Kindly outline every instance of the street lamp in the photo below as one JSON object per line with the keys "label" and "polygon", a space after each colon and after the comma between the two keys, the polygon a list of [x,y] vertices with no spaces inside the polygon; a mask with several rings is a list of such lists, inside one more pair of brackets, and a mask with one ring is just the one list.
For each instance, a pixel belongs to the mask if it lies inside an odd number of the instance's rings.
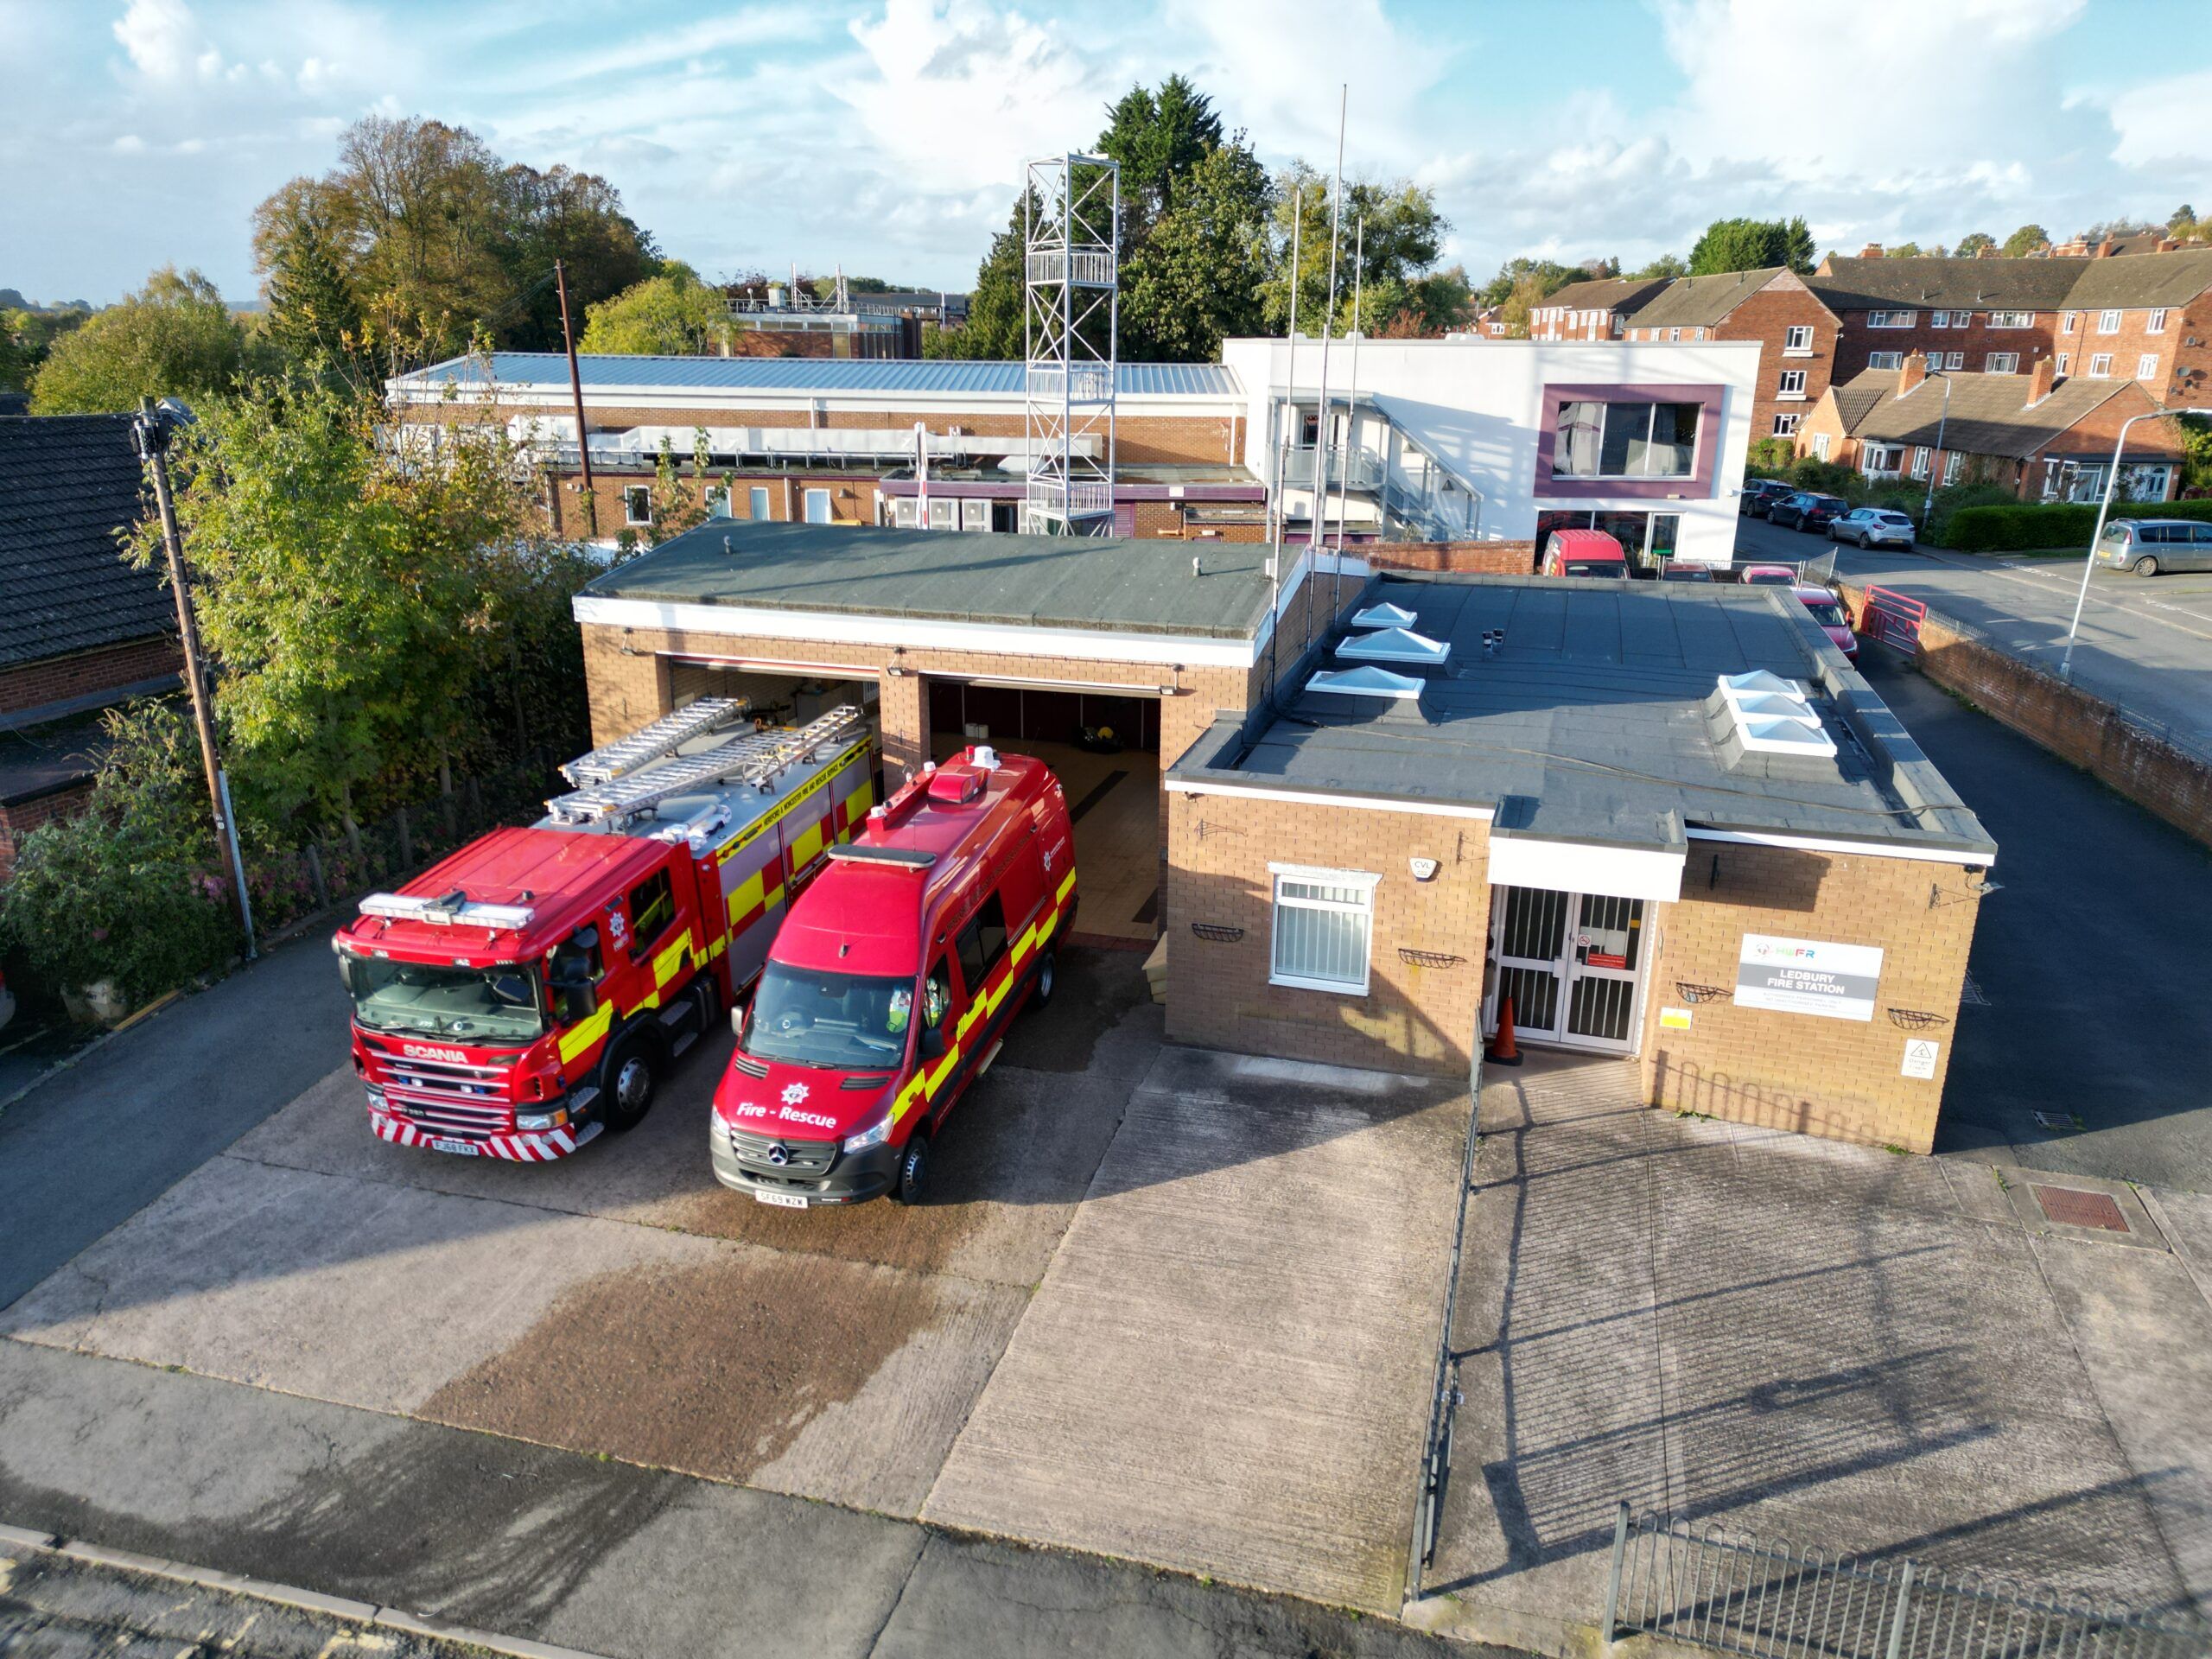
{"label": "street lamp", "polygon": [[1930,461],[1920,529],[1923,535],[1926,534],[1932,514],[1932,498],[1942,455],[1948,416],[1948,404],[1952,385],[1951,378],[1947,374],[1941,376],[1943,385],[1943,397],[1936,448]]}
{"label": "street lamp", "polygon": [[2156,409],[2128,418],[2123,423],[2117,436],[2112,465],[2109,468],[2085,563],[2082,581],[2058,671],[2061,680],[2070,680],[2070,662],[2099,545],[2101,541],[2121,462],[2127,431],[2139,422],[2170,416],[2177,411]]}

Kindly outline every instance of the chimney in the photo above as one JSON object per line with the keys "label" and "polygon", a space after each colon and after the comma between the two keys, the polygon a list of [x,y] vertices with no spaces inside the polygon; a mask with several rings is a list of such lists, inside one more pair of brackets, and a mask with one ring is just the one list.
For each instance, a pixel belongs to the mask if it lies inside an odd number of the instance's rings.
{"label": "chimney", "polygon": [[2182,244],[2176,238],[2170,236],[2159,241],[2155,251],[2161,253],[2173,251],[2178,249]]}
{"label": "chimney", "polygon": [[2046,356],[2037,358],[2032,365],[2026,406],[2033,407],[2047,398],[2054,389],[2056,372],[2054,359]]}
{"label": "chimney", "polygon": [[2092,257],[2101,258],[2111,257],[2116,251],[2117,245],[2111,238],[2106,238],[2098,244]]}
{"label": "chimney", "polygon": [[1976,257],[1981,258],[1990,258],[2001,257],[1999,249],[1993,245],[1980,246],[1977,251]]}
{"label": "chimney", "polygon": [[1879,243],[1867,243],[1861,250],[1858,257],[1864,258],[1879,258],[1884,257],[1884,248]]}
{"label": "chimney", "polygon": [[1927,378],[1929,360],[1925,353],[1915,353],[1904,359],[1899,373],[1897,395],[1902,397],[1916,389]]}

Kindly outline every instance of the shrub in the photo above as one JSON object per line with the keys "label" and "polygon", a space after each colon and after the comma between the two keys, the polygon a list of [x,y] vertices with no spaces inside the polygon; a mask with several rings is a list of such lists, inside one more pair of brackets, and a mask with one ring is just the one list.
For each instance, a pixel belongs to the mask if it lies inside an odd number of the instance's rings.
{"label": "shrub", "polygon": [[1788,438],[1769,437],[1753,441],[1748,448],[1746,474],[1753,477],[1779,477],[1786,473],[1794,461],[1794,446]]}
{"label": "shrub", "polygon": [[[2029,505],[2016,503],[2005,505],[1980,505],[1961,508],[1949,518],[1936,544],[1959,550],[1984,551],[2075,547],[2086,550],[2095,528],[2097,505],[2085,503]],[[2212,501],[2113,504],[2112,518],[2171,518],[2212,520]]]}
{"label": "shrub", "polygon": [[1806,456],[1793,462],[1784,474],[1788,481],[1802,490],[1841,496],[1854,500],[1864,495],[1866,486],[1864,478],[1847,464]]}

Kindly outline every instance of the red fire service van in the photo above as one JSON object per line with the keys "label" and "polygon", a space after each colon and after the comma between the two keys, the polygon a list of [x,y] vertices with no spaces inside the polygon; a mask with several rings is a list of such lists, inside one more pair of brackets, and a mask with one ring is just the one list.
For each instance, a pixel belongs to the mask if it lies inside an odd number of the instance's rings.
{"label": "red fire service van", "polygon": [[863,1201],[887,1192],[912,1204],[925,1185],[928,1147],[957,1100],[994,1060],[1008,1023],[1027,1000],[1050,1000],[1057,947],[1072,927],[1077,900],[1071,821],[1060,782],[1042,761],[976,747],[917,776],[872,813],[849,844],[830,849],[829,868],[796,903],[772,944],[751,1004],[740,1018],[739,1045],[715,1096],[709,1147],[717,1179],[765,1203],[794,1208]]}
{"label": "red fire service van", "polygon": [[825,849],[851,835],[873,798],[874,740],[859,709],[841,708],[798,729],[720,734],[745,716],[742,701],[718,697],[697,702],[563,767],[575,791],[554,799],[536,827],[499,829],[447,858],[397,893],[371,895],[333,942],[354,1008],[352,1046],[374,1133],[385,1141],[454,1154],[535,1162],[565,1156],[601,1133],[632,1128],[650,1108],[657,1079],[757,976],[791,898],[826,865]]}

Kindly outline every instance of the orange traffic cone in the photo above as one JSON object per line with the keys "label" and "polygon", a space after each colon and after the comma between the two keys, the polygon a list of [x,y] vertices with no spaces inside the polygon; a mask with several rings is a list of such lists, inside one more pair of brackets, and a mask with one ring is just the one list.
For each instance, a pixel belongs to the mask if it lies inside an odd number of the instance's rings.
{"label": "orange traffic cone", "polygon": [[1503,1066],[1517,1066],[1523,1063],[1516,1042],[1514,1001],[1509,993],[1500,997],[1497,1033],[1485,1050],[1484,1059],[1487,1064]]}

